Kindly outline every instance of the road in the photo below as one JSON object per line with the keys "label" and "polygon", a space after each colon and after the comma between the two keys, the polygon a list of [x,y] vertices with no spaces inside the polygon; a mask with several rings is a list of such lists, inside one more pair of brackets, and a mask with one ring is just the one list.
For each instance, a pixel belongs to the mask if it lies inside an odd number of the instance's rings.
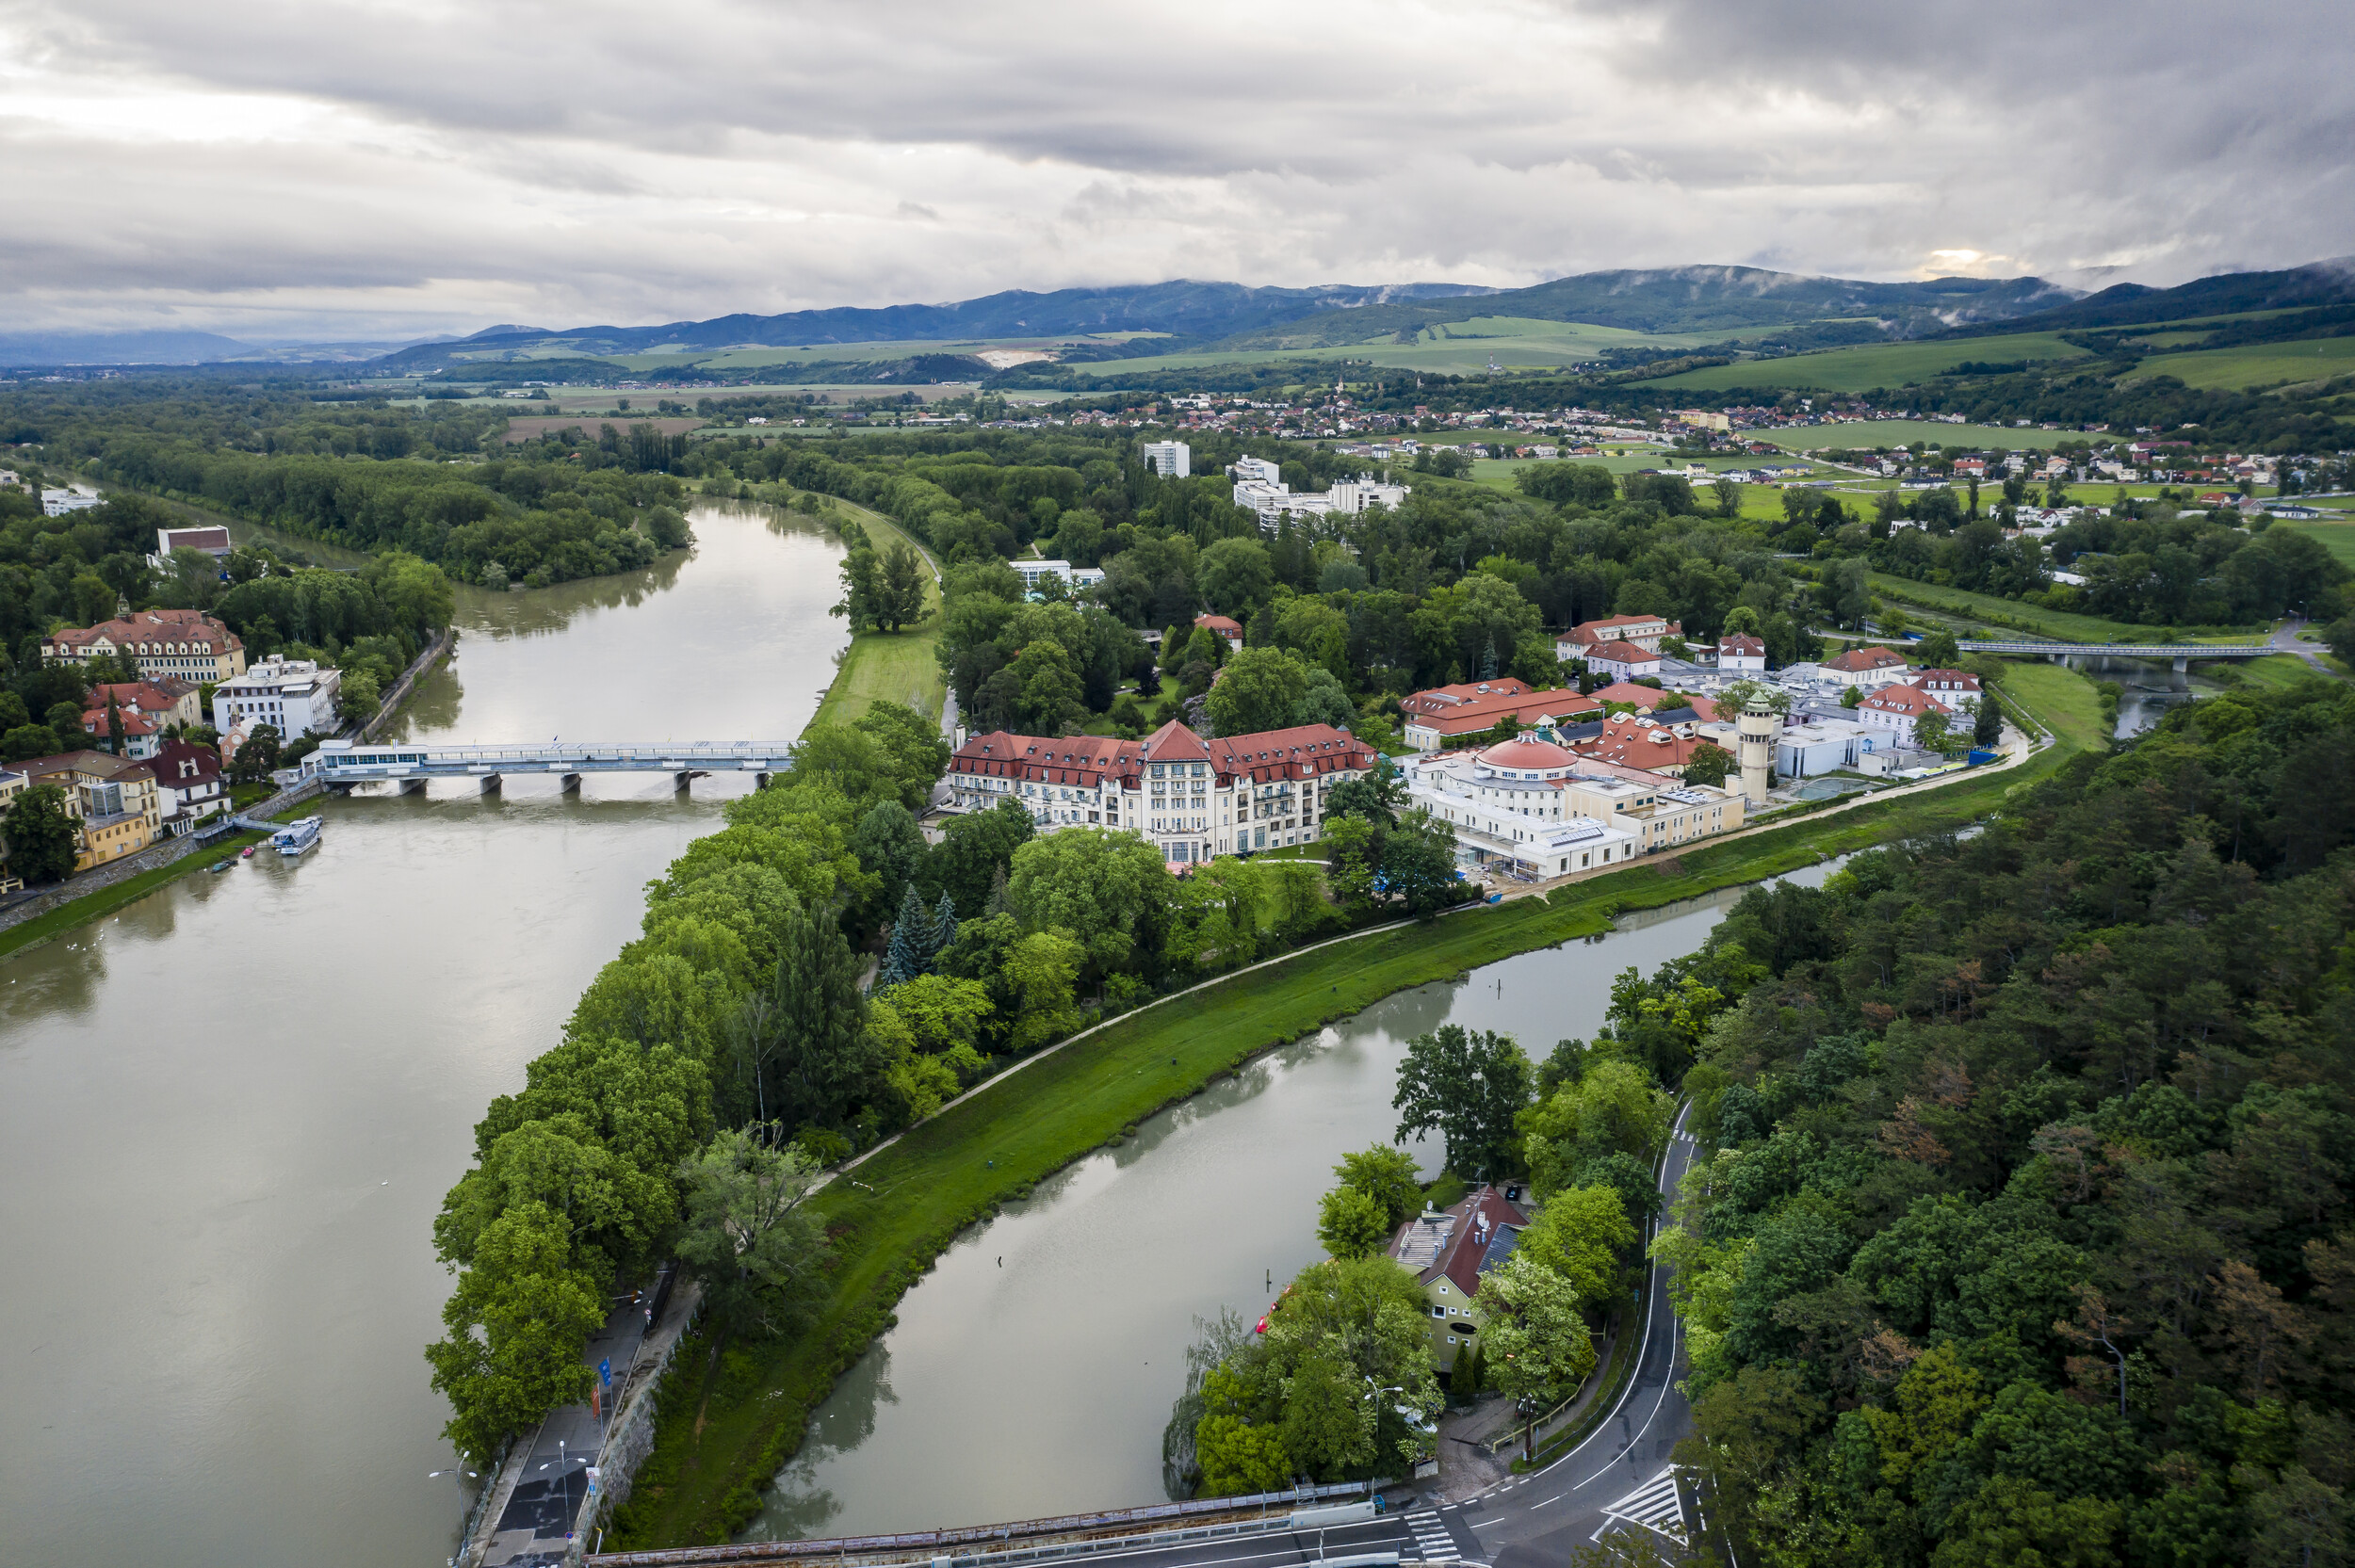
{"label": "road", "polygon": [[2318,672],[2336,679],[2335,673],[2323,661],[2320,649],[2314,644],[2300,642],[2298,636],[2307,623],[2301,619],[2294,617],[2287,620],[2272,633],[2268,640],[2270,645],[2280,651],[2292,654],[2303,659]]}

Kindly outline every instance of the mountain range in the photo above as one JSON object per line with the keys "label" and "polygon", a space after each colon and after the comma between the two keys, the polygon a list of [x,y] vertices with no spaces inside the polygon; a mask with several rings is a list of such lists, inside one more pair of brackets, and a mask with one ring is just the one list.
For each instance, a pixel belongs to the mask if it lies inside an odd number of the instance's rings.
{"label": "mountain range", "polygon": [[429,372],[490,362],[674,352],[700,355],[738,347],[793,348],[1071,337],[1120,332],[1161,333],[1153,347],[1247,350],[1350,347],[1386,338],[1405,342],[1428,327],[1465,319],[1476,296],[1478,315],[1583,323],[1648,333],[1786,335],[1787,344],[1976,335],[1991,331],[2100,329],[2199,316],[2355,303],[2355,262],[2344,258],[2278,271],[2222,274],[2165,290],[2124,283],[2090,295],[2037,278],[1992,280],[1956,277],[1892,283],[1810,276],[1746,267],[1703,266],[1586,272],[1512,291],[1442,283],[1271,288],[1194,280],[1046,292],[1008,291],[964,301],[739,315],[642,327],[597,326],[554,330],[507,323],[465,336],[384,344],[255,345],[203,331],[0,332],[0,365],[365,362],[380,371]]}

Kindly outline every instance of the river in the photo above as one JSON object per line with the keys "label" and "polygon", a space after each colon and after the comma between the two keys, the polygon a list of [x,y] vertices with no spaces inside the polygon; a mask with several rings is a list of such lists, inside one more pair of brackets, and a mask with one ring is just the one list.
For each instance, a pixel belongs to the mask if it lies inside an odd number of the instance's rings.
{"label": "river", "polygon": [[[1223,1305],[1255,1318],[1284,1282],[1324,1254],[1315,1237],[1316,1204],[1341,1153],[1389,1140],[1397,1121],[1389,1102],[1406,1042],[1447,1022],[1510,1032],[1540,1061],[1562,1037],[1591,1038],[1604,1017],[1611,978],[1631,965],[1645,973],[1697,946],[1743,891],[1734,890],[1622,919],[1620,930],[1492,963],[1452,984],[1430,984],[1390,996],[1314,1038],[1266,1055],[1237,1076],[1140,1125],[1137,1139],[1078,1162],[950,1247],[897,1308],[898,1324],[842,1378],[746,1539],[807,1538],[1009,1520],[1162,1500],[1159,1444],[1198,1317],[1212,1318]],[[1792,879],[1817,885],[1831,867],[1818,866]],[[1439,1150],[1417,1144],[1428,1178]]]}
{"label": "river", "polygon": [[[199,872],[62,941],[0,962],[0,1248],[14,1268],[0,1371],[0,1560],[24,1563],[425,1567],[450,1556],[470,1492],[438,1432],[447,1414],[421,1359],[450,1282],[430,1250],[440,1198],[471,1159],[473,1123],[554,1040],[582,988],[636,929],[643,888],[749,780],[712,778],[675,797],[667,778],[593,777],[571,799],[551,781],[510,781],[503,797],[437,783],[426,798],[366,794],[327,804],[324,845],[298,864],[261,855],[219,877]],[[840,549],[802,523],[740,506],[694,510],[698,546],[642,573],[502,596],[462,591],[457,659],[427,679],[394,734],[464,743],[543,739],[792,738],[808,720],[847,635],[829,616]]]}

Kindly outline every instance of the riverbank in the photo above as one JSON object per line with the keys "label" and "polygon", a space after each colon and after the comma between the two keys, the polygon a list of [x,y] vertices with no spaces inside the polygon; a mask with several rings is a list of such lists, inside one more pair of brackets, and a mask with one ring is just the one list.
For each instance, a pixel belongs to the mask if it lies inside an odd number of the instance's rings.
{"label": "riverbank", "polygon": [[709,1543],[726,1539],[757,1512],[761,1489],[801,1445],[811,1414],[836,1380],[892,1322],[892,1307],[958,1234],[1080,1156],[1126,1139],[1145,1117],[1191,1096],[1260,1055],[1408,987],[1449,978],[1486,962],[1606,931],[1615,916],[1764,879],[1894,839],[1962,827],[1997,808],[2007,796],[2059,768],[2100,731],[2092,686],[2061,671],[2073,685],[2038,692],[2055,742],[2022,764],[1902,798],[1880,799],[1493,907],[1464,911],[1431,925],[1389,926],[1318,946],[1204,985],[1095,1028],[995,1078],[873,1153],[814,1199],[838,1249],[830,1298],[806,1334],[769,1350],[757,1377],[708,1382],[707,1357],[684,1356],[664,1395],[656,1445],[609,1544],[616,1547]]}
{"label": "riverbank", "polygon": [[[46,943],[108,914],[186,875],[236,853],[268,836],[260,832],[236,832],[206,844],[188,838],[168,840],[113,866],[93,870],[59,886],[59,893],[82,886],[72,897],[41,902],[40,895],[0,913],[0,958]],[[128,871],[90,886],[88,879]]]}
{"label": "riverbank", "polygon": [[942,605],[939,564],[929,550],[883,515],[836,496],[821,500],[829,518],[854,521],[865,528],[879,551],[900,542],[915,550],[927,571],[924,615],[918,623],[896,632],[854,632],[811,724],[848,723],[863,716],[878,702],[900,703],[937,719],[943,715],[946,688],[935,652],[939,640]]}

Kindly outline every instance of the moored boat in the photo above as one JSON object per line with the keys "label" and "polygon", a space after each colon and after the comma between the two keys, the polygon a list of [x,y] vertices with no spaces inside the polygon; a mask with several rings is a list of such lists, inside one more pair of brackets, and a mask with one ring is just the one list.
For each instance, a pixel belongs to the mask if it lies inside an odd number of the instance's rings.
{"label": "moored boat", "polygon": [[323,831],[323,817],[315,816],[300,818],[273,833],[269,843],[284,856],[291,858],[300,856],[317,846]]}

